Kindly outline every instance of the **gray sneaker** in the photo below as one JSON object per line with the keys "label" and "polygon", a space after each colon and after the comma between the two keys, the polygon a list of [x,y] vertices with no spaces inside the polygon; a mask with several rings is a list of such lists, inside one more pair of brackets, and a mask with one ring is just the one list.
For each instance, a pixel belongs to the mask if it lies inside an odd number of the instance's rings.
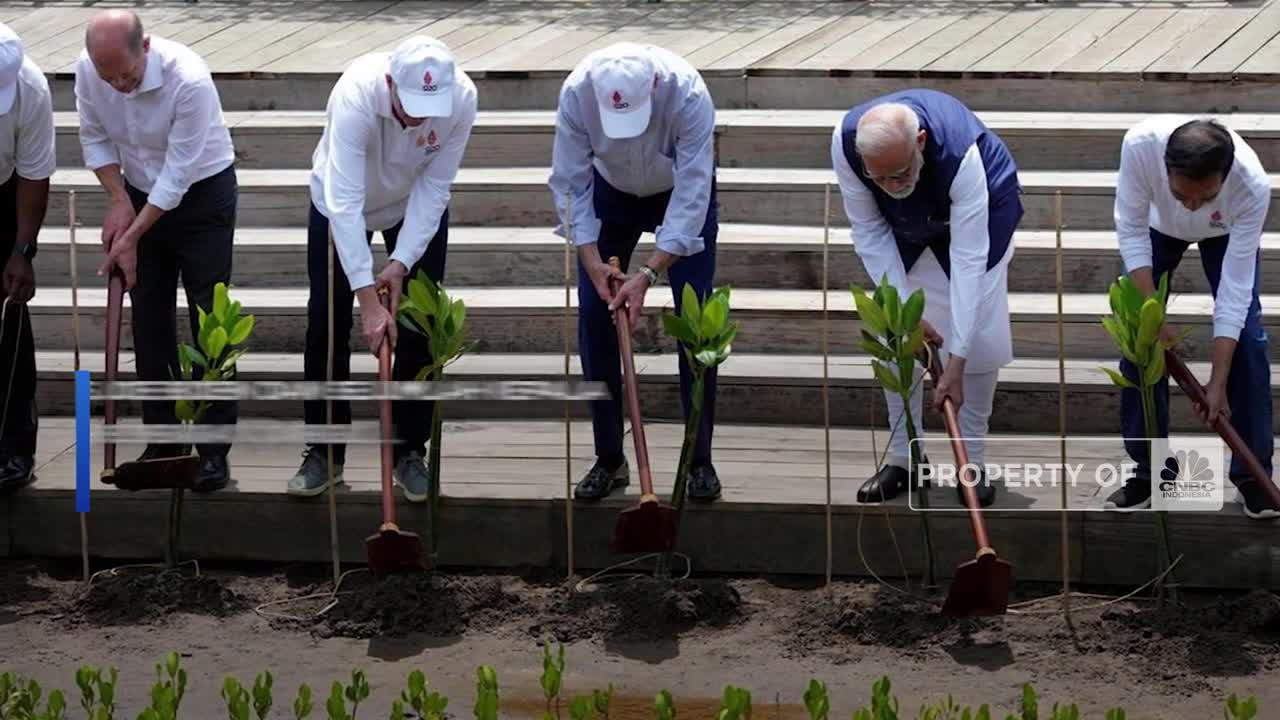
{"label": "gray sneaker", "polygon": [[[327,453],[322,450],[309,449],[303,452],[303,461],[298,471],[288,482],[287,493],[295,496],[310,497],[322,494],[328,489],[328,474]],[[343,465],[334,465],[334,485],[343,485]]]}
{"label": "gray sneaker", "polygon": [[397,462],[394,473],[394,477],[403,490],[407,500],[414,503],[421,503],[427,501],[429,490],[429,480],[426,466],[422,456],[415,452],[410,452],[404,456]]}

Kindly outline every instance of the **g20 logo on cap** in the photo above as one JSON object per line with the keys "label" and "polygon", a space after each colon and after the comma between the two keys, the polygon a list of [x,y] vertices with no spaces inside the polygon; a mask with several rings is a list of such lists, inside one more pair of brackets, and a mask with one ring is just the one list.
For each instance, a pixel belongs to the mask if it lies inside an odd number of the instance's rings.
{"label": "g20 logo on cap", "polygon": [[423,83],[422,90],[425,92],[434,92],[438,90],[438,86],[434,83],[432,73],[428,69],[423,76]]}
{"label": "g20 logo on cap", "polygon": [[615,90],[612,96],[613,108],[616,110],[622,110],[629,107],[629,103],[625,102],[619,91]]}

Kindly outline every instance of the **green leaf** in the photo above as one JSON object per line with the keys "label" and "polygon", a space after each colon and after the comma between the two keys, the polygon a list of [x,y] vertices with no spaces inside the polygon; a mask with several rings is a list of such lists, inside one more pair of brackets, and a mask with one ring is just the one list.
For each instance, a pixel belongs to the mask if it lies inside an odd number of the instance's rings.
{"label": "green leaf", "polygon": [[690,329],[687,322],[683,317],[670,313],[663,313],[662,318],[665,333],[669,336],[686,345],[693,345],[697,344],[698,339],[694,332]]}
{"label": "green leaf", "polygon": [[175,414],[180,421],[186,423],[195,423],[195,409],[191,401],[186,399],[180,399],[175,401]]}
{"label": "green leaf", "polygon": [[692,284],[686,283],[682,289],[680,313],[690,328],[701,338],[702,321],[701,323],[702,309],[700,301]]}
{"label": "green leaf", "polygon": [[713,349],[698,351],[694,356],[698,364],[705,368],[710,368],[719,364],[719,354]]}
{"label": "green leaf", "polygon": [[413,305],[427,315],[435,315],[437,311],[434,294],[429,288],[430,282],[423,274],[417,278],[410,280],[408,284],[408,294]]}
{"label": "green leaf", "polygon": [[224,283],[217,283],[214,288],[213,311],[213,315],[221,324],[226,316],[229,303],[227,287]]}
{"label": "green leaf", "polygon": [[727,301],[715,298],[711,298],[703,310],[701,322],[701,334],[703,338],[712,338],[717,337],[723,332],[729,310]]}
{"label": "green leaf", "polygon": [[886,335],[888,330],[888,322],[882,309],[869,297],[865,293],[855,290],[853,295],[858,316],[867,330],[874,336],[882,337]]}
{"label": "green leaf", "polygon": [[228,340],[229,344],[236,345],[243,343],[247,340],[255,325],[255,316],[249,315],[238,320],[229,335]]}
{"label": "green leaf", "polygon": [[913,357],[924,347],[925,339],[924,327],[921,325],[917,325],[906,342],[904,352]]}
{"label": "green leaf", "polygon": [[226,346],[228,339],[225,329],[221,327],[216,327],[209,336],[207,351],[208,357],[217,362]]}
{"label": "green leaf", "polygon": [[901,321],[902,313],[902,304],[900,295],[897,289],[890,285],[886,287],[884,295],[884,315],[886,319],[888,329],[896,335],[902,334],[903,328]]}
{"label": "green leaf", "polygon": [[1144,385],[1151,386],[1159,382],[1164,376],[1166,369],[1165,355],[1162,349],[1158,348],[1154,348],[1150,361],[1143,369],[1143,379]]}
{"label": "green leaf", "polygon": [[899,385],[898,380],[887,366],[873,361],[873,366],[875,375],[882,388],[888,392],[900,394],[903,392]]}
{"label": "green leaf", "polygon": [[888,362],[896,360],[896,356],[889,348],[884,346],[877,338],[869,333],[866,329],[861,329],[862,341],[861,346],[863,350],[877,359]]}
{"label": "green leaf", "polygon": [[1137,389],[1137,385],[1120,373],[1113,369],[1105,367],[1100,369],[1107,373],[1114,384],[1120,387],[1127,388]]}
{"label": "green leaf", "polygon": [[1115,344],[1125,358],[1132,360],[1134,355],[1131,336],[1126,326],[1121,325],[1115,317],[1104,317],[1101,322]]}
{"label": "green leaf", "polygon": [[919,324],[922,317],[925,306],[925,295],[923,289],[917,289],[911,295],[903,307],[902,312],[900,330],[905,334],[911,333]]}

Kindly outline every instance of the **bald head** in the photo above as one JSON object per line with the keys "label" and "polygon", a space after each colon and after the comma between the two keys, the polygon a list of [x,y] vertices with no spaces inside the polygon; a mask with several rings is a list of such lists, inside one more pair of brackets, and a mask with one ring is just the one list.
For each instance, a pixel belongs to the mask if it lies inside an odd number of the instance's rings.
{"label": "bald head", "polygon": [[923,164],[922,154],[926,133],[919,128],[919,118],[911,107],[898,103],[882,103],[865,112],[857,126],[855,147],[867,174],[886,192],[892,196],[902,198],[911,195]]}
{"label": "bald head", "polygon": [[122,93],[129,93],[140,84],[146,65],[146,57],[150,39],[144,32],[140,18],[133,11],[125,9],[111,9],[96,14],[90,21],[86,29],[85,42],[86,50],[100,77]]}

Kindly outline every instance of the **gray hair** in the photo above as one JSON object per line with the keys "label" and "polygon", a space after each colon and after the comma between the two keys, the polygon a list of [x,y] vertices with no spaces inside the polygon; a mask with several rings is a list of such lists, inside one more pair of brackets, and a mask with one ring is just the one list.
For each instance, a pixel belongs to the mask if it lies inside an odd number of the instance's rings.
{"label": "gray hair", "polygon": [[900,147],[904,144],[914,144],[919,131],[919,118],[909,106],[899,103],[883,103],[873,107],[865,113],[858,123],[855,144],[857,152],[860,156],[875,155],[896,145]]}

